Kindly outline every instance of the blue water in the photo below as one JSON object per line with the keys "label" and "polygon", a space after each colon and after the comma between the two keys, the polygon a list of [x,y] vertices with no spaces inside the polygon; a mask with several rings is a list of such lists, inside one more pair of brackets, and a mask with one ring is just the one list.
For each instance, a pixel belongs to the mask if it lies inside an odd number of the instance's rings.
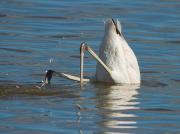
{"label": "blue water", "polygon": [[[1,0],[0,3],[0,103],[0,133],[5,134],[36,133],[40,134],[71,133],[99,133],[105,134],[114,133],[159,133],[180,133],[180,74],[180,4],[179,0],[156,0],[143,1],[117,0],[97,1],[93,0],[89,1],[74,1],[70,0],[66,1],[50,0]],[[122,24],[122,32],[128,43],[134,51],[138,59],[140,67],[142,80],[141,87],[125,86],[112,86],[88,83],[81,89],[78,83],[54,76],[51,86],[39,90],[36,86],[44,78],[45,70],[50,69],[77,75],[79,74],[79,46],[81,42],[86,42],[97,52],[103,36],[104,30],[104,21],[108,18],[116,18],[120,20]],[[87,54],[85,60],[85,71],[86,76],[93,76],[95,72],[96,62]]]}

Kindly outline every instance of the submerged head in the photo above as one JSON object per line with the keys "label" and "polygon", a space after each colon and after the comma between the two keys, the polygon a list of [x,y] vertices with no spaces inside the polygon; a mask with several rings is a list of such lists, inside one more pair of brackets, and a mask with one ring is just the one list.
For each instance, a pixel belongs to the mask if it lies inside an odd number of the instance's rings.
{"label": "submerged head", "polygon": [[113,19],[108,19],[105,23],[105,33],[116,34],[121,35],[119,36],[123,35],[121,33],[121,25],[119,21],[118,22],[118,18],[116,21]]}

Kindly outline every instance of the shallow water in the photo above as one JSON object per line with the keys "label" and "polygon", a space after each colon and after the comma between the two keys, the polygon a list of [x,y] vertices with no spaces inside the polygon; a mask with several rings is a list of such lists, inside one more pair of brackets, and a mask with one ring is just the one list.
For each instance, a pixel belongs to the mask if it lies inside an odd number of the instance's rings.
{"label": "shallow water", "polygon": [[[51,133],[103,133],[101,134],[114,133],[180,133],[180,74],[180,27],[180,4],[178,0],[166,1],[159,0],[139,1],[122,0],[121,2],[114,0],[107,0],[106,2],[88,1],[81,1],[35,0],[1,0],[0,3],[0,94],[0,133],[6,134],[35,133],[42,134]],[[107,17],[117,18],[121,21],[123,34],[126,39],[138,58],[141,71],[142,81],[141,87],[135,86],[114,86],[99,84],[86,83],[82,89],[78,83],[55,77],[53,78],[51,86],[41,89],[36,87],[43,78],[46,69],[52,69],[63,72],[67,72],[78,75],[79,69],[79,46],[81,42],[86,42],[97,52],[103,35],[104,29],[103,23]],[[86,76],[93,76],[95,72],[96,62],[87,54],[85,68]]]}

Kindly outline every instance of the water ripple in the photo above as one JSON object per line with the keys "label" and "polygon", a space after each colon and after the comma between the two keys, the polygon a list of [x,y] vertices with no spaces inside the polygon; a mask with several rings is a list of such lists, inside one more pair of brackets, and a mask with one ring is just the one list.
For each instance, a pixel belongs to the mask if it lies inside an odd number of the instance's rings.
{"label": "water ripple", "polygon": [[[179,27],[180,21],[179,16],[180,12],[179,7],[179,0],[161,0],[137,1],[123,0],[120,2],[116,0],[106,1],[97,1],[93,0],[89,1],[57,0],[46,1],[40,0],[1,0],[0,3],[0,71],[0,116],[1,120],[0,125],[0,132],[3,133],[84,133],[179,133],[180,115],[179,99],[180,79],[180,58],[179,35],[180,31]],[[141,71],[142,82],[141,86],[114,86],[103,84],[85,84],[83,88],[80,88],[79,83],[75,83],[58,77],[53,77],[51,86],[41,89],[36,87],[44,77],[44,71],[48,69],[54,69],[63,72],[79,75],[79,46],[81,42],[86,42],[97,52],[103,36],[104,28],[104,22],[106,18],[118,18],[122,24],[122,31],[124,36],[134,51],[138,59]],[[91,76],[95,74],[96,62],[86,53],[85,70],[87,76]]]}
{"label": "water ripple", "polygon": [[0,50],[11,51],[9,52],[13,52],[17,53],[15,52],[20,53],[18,52],[23,53],[32,53],[32,51],[30,50],[17,49],[13,48],[1,48],[0,46]]}

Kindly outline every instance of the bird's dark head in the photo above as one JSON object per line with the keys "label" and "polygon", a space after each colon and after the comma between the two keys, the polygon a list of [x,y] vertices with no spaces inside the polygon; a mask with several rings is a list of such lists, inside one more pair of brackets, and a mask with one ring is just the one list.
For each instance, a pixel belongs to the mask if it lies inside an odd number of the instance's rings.
{"label": "bird's dark head", "polygon": [[45,81],[43,81],[47,84],[49,84],[53,74],[54,73],[56,72],[52,70],[47,70],[46,73],[45,77]]}

